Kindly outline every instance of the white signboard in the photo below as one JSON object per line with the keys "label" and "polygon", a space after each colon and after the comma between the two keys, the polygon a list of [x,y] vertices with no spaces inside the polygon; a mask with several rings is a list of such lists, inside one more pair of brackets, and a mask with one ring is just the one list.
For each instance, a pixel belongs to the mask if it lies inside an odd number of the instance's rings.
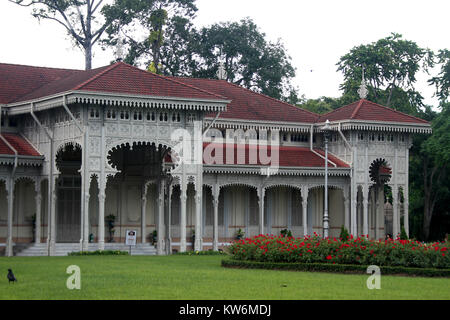
{"label": "white signboard", "polygon": [[136,230],[127,230],[126,237],[126,245],[131,246],[136,246],[136,237],[137,233]]}

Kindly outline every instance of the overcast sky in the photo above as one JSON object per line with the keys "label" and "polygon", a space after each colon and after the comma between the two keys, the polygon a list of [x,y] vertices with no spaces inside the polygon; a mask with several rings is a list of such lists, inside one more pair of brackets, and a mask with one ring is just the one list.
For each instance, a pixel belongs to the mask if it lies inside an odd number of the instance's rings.
{"label": "overcast sky", "polygon": [[[321,96],[340,96],[339,85],[342,81],[342,75],[336,71],[336,64],[341,56],[355,46],[372,42],[387,36],[392,32],[402,33],[405,39],[414,41],[420,46],[436,50],[450,47],[450,30],[448,18],[450,7],[450,0],[378,0],[374,1],[358,0],[316,0],[312,1],[288,0],[197,0],[198,12],[195,22],[197,26],[209,25],[216,22],[237,21],[245,17],[251,17],[271,41],[281,38],[289,54],[292,58],[292,63],[297,70],[295,85],[299,87],[299,92],[309,98],[317,98]],[[31,9],[20,7],[5,0],[0,0],[0,62],[52,67],[84,69],[84,54],[78,49],[73,48],[71,41],[61,26],[51,21],[44,21],[40,23],[30,15]],[[421,75],[416,86],[425,98],[427,104],[436,104],[436,99],[432,97],[434,89],[427,86],[426,81],[429,76]],[[106,66],[113,58],[112,51],[103,51],[97,46],[94,51],[93,67]]]}

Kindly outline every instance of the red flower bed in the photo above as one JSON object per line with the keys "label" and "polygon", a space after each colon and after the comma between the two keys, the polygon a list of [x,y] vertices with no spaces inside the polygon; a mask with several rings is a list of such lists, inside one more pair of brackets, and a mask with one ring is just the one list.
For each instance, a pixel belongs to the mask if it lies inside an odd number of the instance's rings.
{"label": "red flower bed", "polygon": [[346,241],[336,238],[328,238],[324,239],[317,234],[300,238],[266,235],[261,235],[236,241],[227,249],[235,260],[247,260],[263,262],[327,263],[338,264],[351,264],[432,268],[450,268],[450,252],[445,243],[434,243],[426,244],[411,240],[390,239],[385,241],[370,240],[366,237],[350,238]]}

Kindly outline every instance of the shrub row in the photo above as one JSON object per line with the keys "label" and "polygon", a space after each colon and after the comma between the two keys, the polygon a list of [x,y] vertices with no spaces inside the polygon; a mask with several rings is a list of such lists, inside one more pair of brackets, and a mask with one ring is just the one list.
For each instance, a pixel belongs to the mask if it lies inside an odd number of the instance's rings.
{"label": "shrub row", "polygon": [[[311,271],[320,272],[343,273],[366,274],[368,266],[362,265],[347,265],[339,264],[317,263],[291,263],[269,262],[244,261],[242,260],[224,259],[221,263],[223,267],[234,268],[257,269],[282,270],[287,271]],[[402,267],[398,266],[381,266],[380,269],[382,275],[403,275],[429,277],[450,277],[450,269],[413,268]]]}
{"label": "shrub row", "polygon": [[446,243],[438,243],[426,244],[411,240],[390,239],[385,241],[370,240],[366,237],[350,238],[346,240],[331,238],[323,239],[316,234],[312,236],[307,236],[303,238],[298,238],[268,235],[261,235],[236,241],[226,251],[236,260],[267,262],[310,263],[319,263],[353,265],[400,266],[404,267],[450,269],[450,256]]}
{"label": "shrub row", "polygon": [[86,251],[74,252],[68,253],[68,256],[90,256],[117,255],[126,255],[130,254],[126,251],[112,250],[98,250],[96,251]]}
{"label": "shrub row", "polygon": [[195,251],[179,252],[174,255],[180,255],[197,256],[214,255],[222,255],[226,254],[222,251],[218,251],[209,250],[205,251]]}

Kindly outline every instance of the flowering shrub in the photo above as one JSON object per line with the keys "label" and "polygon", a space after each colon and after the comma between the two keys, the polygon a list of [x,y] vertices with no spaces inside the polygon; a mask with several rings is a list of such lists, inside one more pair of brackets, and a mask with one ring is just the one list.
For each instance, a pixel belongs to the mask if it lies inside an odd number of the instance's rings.
{"label": "flowering shrub", "polygon": [[366,237],[355,238],[351,235],[347,242],[336,238],[323,239],[315,233],[314,236],[307,236],[300,238],[266,235],[261,235],[236,241],[227,249],[232,258],[238,260],[246,260],[262,262],[282,262],[346,264],[389,266],[396,266],[430,268],[450,268],[450,252],[445,243],[439,243],[425,244],[411,240],[390,239],[385,241],[370,240]]}

